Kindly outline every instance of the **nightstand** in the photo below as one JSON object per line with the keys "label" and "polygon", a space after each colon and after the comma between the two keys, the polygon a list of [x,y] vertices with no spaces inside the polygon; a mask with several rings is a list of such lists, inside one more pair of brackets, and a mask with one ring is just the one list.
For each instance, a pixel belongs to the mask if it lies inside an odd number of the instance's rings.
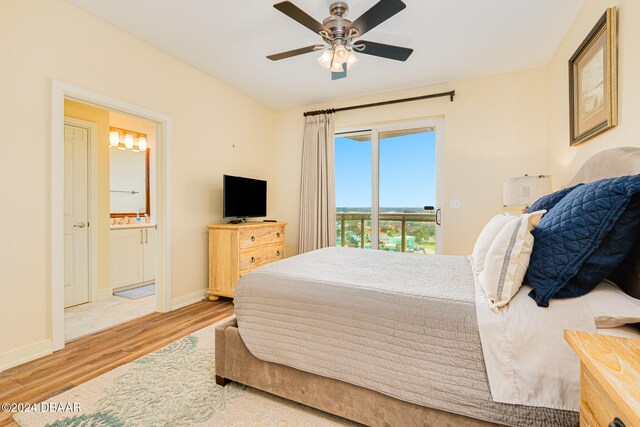
{"label": "nightstand", "polygon": [[565,330],[564,335],[566,340],[581,360],[580,370],[581,374],[580,395],[580,425],[592,427],[601,426],[620,427],[624,426],[631,427],[640,426],[640,340],[629,339],[582,332]]}

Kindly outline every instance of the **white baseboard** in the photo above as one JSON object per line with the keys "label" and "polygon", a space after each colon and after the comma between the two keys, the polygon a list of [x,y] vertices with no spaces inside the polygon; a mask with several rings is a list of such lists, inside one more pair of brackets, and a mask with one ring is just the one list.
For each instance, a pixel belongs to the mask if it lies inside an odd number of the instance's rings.
{"label": "white baseboard", "polygon": [[195,292],[179,297],[172,299],[172,305],[171,309],[174,310],[196,303],[205,299],[206,291],[207,293],[207,288],[202,289],[202,290]]}
{"label": "white baseboard", "polygon": [[0,372],[4,371],[4,370],[39,358],[53,353],[53,345],[51,339],[46,339],[39,342],[14,350],[4,354],[0,355]]}
{"label": "white baseboard", "polygon": [[[53,353],[53,348],[52,339],[46,339],[41,341],[0,355],[0,372],[12,367],[28,362]],[[172,299],[172,310],[174,310],[196,303],[205,299],[207,288],[176,298]],[[107,289],[99,290],[98,299],[102,300],[111,298],[113,290],[111,288]]]}

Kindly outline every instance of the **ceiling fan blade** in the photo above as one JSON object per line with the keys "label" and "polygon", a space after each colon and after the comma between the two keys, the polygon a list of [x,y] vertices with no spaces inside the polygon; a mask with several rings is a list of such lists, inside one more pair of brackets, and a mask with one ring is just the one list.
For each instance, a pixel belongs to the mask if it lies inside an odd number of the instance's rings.
{"label": "ceiling fan blade", "polygon": [[276,61],[304,54],[313,52],[321,49],[325,46],[317,44],[284,52],[267,56],[267,58],[273,61]]}
{"label": "ceiling fan blade", "polygon": [[289,1],[284,1],[273,5],[273,7],[304,26],[316,33],[324,32],[331,33],[331,31],[312,17]]}
{"label": "ceiling fan blade", "polygon": [[364,54],[400,61],[406,61],[413,52],[413,49],[396,46],[373,42],[362,40],[364,41],[358,41],[355,46],[356,47],[355,51]]}
{"label": "ceiling fan blade", "polygon": [[351,24],[347,29],[347,35],[350,29],[354,28],[358,30],[358,37],[360,37],[372,29],[401,11],[406,8],[406,4],[400,0],[381,0],[366,12],[354,21]]}
{"label": "ceiling fan blade", "polygon": [[332,72],[331,75],[331,79],[334,80],[342,79],[347,77],[347,66],[346,64],[342,64],[342,71],[340,72]]}

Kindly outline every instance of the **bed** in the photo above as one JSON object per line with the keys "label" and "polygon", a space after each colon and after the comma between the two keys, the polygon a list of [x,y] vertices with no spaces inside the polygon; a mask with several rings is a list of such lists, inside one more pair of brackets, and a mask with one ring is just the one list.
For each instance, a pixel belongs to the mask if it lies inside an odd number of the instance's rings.
{"label": "bed", "polygon": [[[577,425],[578,412],[551,408],[494,402],[491,395],[478,327],[473,267],[466,257],[427,257],[343,248],[329,248],[284,260],[262,268],[242,278],[236,293],[236,317],[216,327],[216,379],[219,384],[235,381],[366,425]],[[640,172],[640,149],[614,149],[597,155],[584,165],[576,178],[586,182],[608,177]],[[640,289],[638,246],[619,270],[616,279],[625,292],[636,296]]]}

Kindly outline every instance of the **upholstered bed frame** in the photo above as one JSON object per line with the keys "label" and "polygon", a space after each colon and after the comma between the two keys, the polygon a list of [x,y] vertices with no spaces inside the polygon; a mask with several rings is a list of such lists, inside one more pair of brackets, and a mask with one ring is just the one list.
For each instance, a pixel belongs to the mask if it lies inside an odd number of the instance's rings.
{"label": "upholstered bed frame", "polygon": [[[215,335],[216,382],[223,386],[228,381],[234,381],[296,402],[370,426],[387,426],[391,425],[412,426],[490,426],[494,424],[405,402],[365,388],[258,359],[250,353],[241,338],[235,316],[217,325]],[[597,154],[585,163],[569,185],[581,182],[592,182],[600,179],[640,173],[640,149],[630,147],[607,150]],[[640,299],[640,239],[631,254],[615,274],[613,278],[619,286],[632,296]]]}

